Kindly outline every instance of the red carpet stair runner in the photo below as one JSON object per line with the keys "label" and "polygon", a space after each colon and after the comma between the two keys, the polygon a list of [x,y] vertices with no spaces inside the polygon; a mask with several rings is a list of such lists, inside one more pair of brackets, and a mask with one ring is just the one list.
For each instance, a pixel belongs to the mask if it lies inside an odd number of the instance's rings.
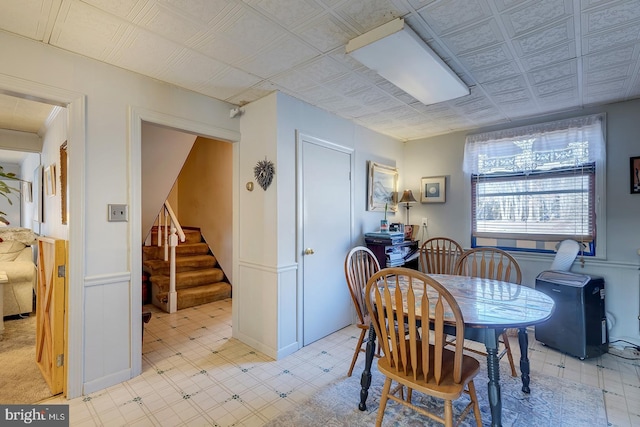
{"label": "red carpet stair runner", "polygon": [[[178,310],[224,299],[231,297],[231,286],[203,238],[198,228],[184,227],[185,242],[180,242],[176,248],[176,278],[177,306]],[[164,246],[157,246],[157,236],[158,228],[154,227],[152,231],[152,245],[143,247],[143,270],[144,276],[148,277],[148,285],[151,291],[150,302],[163,310],[168,311],[167,301],[169,289],[169,261],[164,261]]]}

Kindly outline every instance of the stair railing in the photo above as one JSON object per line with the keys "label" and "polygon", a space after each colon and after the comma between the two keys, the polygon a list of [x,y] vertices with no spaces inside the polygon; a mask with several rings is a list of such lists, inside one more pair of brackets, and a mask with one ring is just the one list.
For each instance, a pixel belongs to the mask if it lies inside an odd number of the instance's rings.
{"label": "stair railing", "polygon": [[[158,247],[164,246],[164,260],[169,262],[170,268],[168,302],[168,312],[173,313],[177,311],[176,271],[176,265],[175,258],[176,248],[179,238],[182,243],[186,238],[184,232],[179,222],[168,201],[165,201],[157,217],[156,222],[158,224],[157,243]],[[150,240],[151,233],[150,232],[146,242]]]}

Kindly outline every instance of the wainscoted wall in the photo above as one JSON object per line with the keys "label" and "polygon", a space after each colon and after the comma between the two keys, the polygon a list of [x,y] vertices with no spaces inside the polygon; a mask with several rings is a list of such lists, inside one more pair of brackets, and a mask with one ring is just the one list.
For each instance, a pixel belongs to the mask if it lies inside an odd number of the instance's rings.
{"label": "wainscoted wall", "polygon": [[[83,394],[87,394],[130,379],[132,375],[130,358],[131,348],[131,336],[128,332],[132,323],[130,308],[121,301],[128,300],[131,293],[131,275],[128,271],[117,273],[86,277],[84,287],[85,302],[84,311],[91,314],[87,319],[84,326],[84,343],[83,354],[85,370],[84,375]],[[123,331],[121,334],[112,334],[113,329]]]}

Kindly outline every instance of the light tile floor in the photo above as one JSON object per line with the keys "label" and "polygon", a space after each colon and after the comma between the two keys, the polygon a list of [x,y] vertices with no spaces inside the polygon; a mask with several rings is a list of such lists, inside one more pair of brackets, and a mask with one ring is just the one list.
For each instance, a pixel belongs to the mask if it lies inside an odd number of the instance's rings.
{"label": "light tile floor", "polygon": [[[260,426],[304,401],[330,382],[346,375],[359,331],[355,326],[347,327],[280,360],[275,361],[231,337],[231,299],[167,314],[148,306],[153,313],[151,321],[145,325],[141,375],[128,381],[101,391],[70,400],[58,397],[39,403],[64,403],[70,405],[70,424],[74,427],[97,426]],[[530,333],[530,352],[531,370],[588,384],[603,389],[609,426],[640,426],[640,361],[623,359],[609,354],[583,361],[557,352],[536,342]],[[520,359],[516,337],[511,341],[515,359]],[[354,375],[361,374],[357,366]]]}

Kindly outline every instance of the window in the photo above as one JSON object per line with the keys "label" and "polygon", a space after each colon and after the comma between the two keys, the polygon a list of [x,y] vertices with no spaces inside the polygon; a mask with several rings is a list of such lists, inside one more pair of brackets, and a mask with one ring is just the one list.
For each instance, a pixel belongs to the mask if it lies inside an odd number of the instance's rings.
{"label": "window", "polygon": [[603,174],[604,156],[604,114],[584,117],[507,130],[468,136],[465,146],[465,171],[471,174],[472,200],[472,246],[497,246],[505,249],[544,252],[553,252],[558,241],[571,238],[583,243],[584,255],[595,255],[597,223],[598,177]]}

